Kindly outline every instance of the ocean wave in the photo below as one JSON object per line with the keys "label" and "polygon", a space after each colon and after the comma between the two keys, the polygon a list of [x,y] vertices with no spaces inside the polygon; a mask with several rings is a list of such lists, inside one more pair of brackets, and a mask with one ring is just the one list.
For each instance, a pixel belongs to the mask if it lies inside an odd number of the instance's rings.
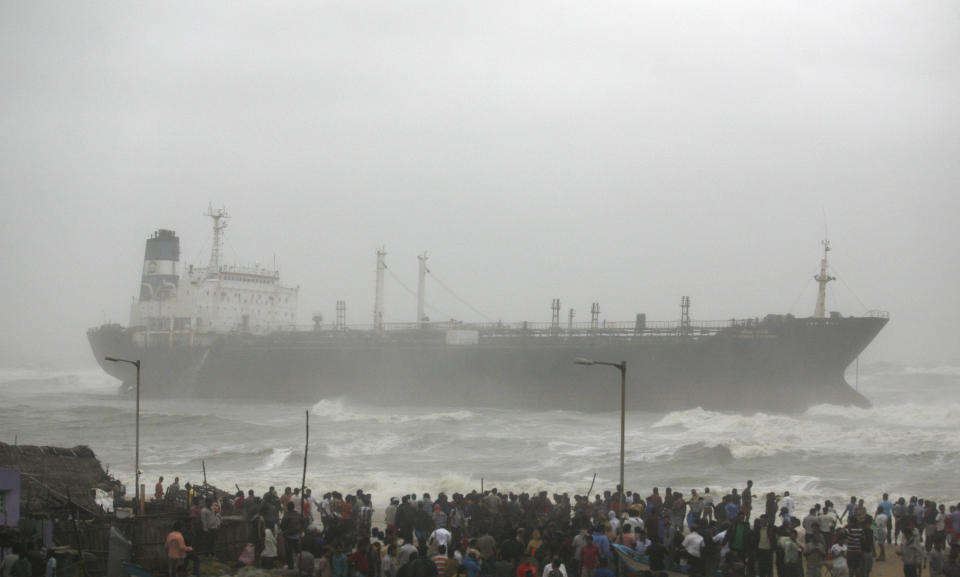
{"label": "ocean wave", "polygon": [[893,366],[885,366],[879,367],[875,370],[871,370],[868,374],[887,375],[922,375],[937,376],[960,377],[960,366],[939,364],[941,365],[915,366],[907,366],[903,367]]}
{"label": "ocean wave", "polygon": [[112,394],[117,392],[121,382],[99,369],[63,371],[32,369],[0,369],[0,387],[4,387],[6,392],[17,388],[21,392],[39,395],[57,393]]}
{"label": "ocean wave", "polygon": [[951,403],[923,405],[912,403],[905,403],[896,407],[855,408],[832,405],[818,405],[797,416],[772,415],[761,413],[746,415],[714,412],[699,408],[668,413],[650,427],[650,442],[659,446],[647,457],[653,461],[668,458],[676,451],[693,443],[700,443],[707,447],[724,446],[735,460],[744,460],[777,457],[804,458],[813,456],[866,455],[907,455],[928,450],[947,451],[960,449],[960,442],[947,425],[960,419],[960,404]]}
{"label": "ocean wave", "polygon": [[723,444],[710,445],[698,442],[684,445],[673,451],[672,459],[700,463],[706,465],[725,465],[730,463],[735,459],[729,447]]}
{"label": "ocean wave", "polygon": [[868,408],[854,407],[844,407],[833,405],[816,405],[808,409],[803,415],[816,419],[829,419],[842,420],[851,424],[856,423],[861,426],[882,427],[886,429],[899,428],[912,431],[925,428],[940,429],[951,423],[956,423],[960,418],[960,402],[942,401],[936,402],[900,401],[889,404],[878,404]]}
{"label": "ocean wave", "polygon": [[549,454],[559,454],[568,457],[588,457],[597,453],[600,449],[593,445],[581,443],[574,443],[563,440],[552,440],[547,443]]}
{"label": "ocean wave", "polygon": [[695,463],[724,465],[729,464],[737,460],[744,460],[774,457],[802,457],[806,451],[790,445],[780,446],[759,441],[729,439],[721,442],[712,442],[704,441],[685,444],[675,448],[665,448],[654,453],[646,453],[647,458],[642,460],[677,462],[679,464],[691,464]]}
{"label": "ocean wave", "polygon": [[334,459],[341,458],[348,459],[358,457],[366,457],[382,455],[430,455],[439,445],[436,440],[426,435],[398,435],[387,434],[381,435],[346,436],[327,437],[322,444],[325,456]]}
{"label": "ocean wave", "polygon": [[273,448],[262,464],[255,469],[257,471],[272,471],[282,466],[289,457],[293,454],[294,450],[291,448]]}
{"label": "ocean wave", "polygon": [[460,410],[444,412],[428,412],[424,414],[411,413],[410,411],[391,408],[390,412],[385,413],[377,411],[362,412],[358,409],[350,406],[341,399],[325,399],[318,402],[311,408],[311,414],[334,422],[371,421],[382,424],[387,424],[448,421],[452,422],[465,421],[475,417],[477,413],[467,410]]}

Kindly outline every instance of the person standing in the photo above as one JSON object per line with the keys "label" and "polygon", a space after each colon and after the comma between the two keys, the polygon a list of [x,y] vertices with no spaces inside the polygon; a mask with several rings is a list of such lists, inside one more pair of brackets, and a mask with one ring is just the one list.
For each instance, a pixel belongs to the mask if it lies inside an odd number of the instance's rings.
{"label": "person standing", "polygon": [[702,515],[702,519],[708,522],[712,522],[714,519],[714,497],[710,492],[709,487],[705,487],[703,496],[702,497],[703,502]]}
{"label": "person standing", "polygon": [[54,551],[52,549],[47,551],[47,557],[44,574],[44,577],[57,577],[57,561],[54,555]]}
{"label": "person standing", "polygon": [[269,570],[273,569],[278,555],[278,546],[276,537],[272,529],[267,526],[264,530],[264,544],[263,549],[260,555],[261,564],[260,565],[262,569]]}
{"label": "person standing", "polygon": [[883,493],[882,500],[877,507],[882,510],[886,520],[885,525],[885,531],[886,543],[891,544],[894,537],[892,523],[894,504],[889,498],[889,493]]}
{"label": "person standing", "polygon": [[165,500],[170,501],[176,498],[180,491],[179,477],[175,477],[174,482],[167,487],[165,494]]}
{"label": "person standing", "polygon": [[800,577],[802,572],[801,557],[802,549],[797,542],[797,531],[794,529],[790,529],[789,537],[782,541],[782,545],[784,552],[784,573],[785,577]]}
{"label": "person standing", "polygon": [[889,519],[885,513],[882,506],[878,506],[874,517],[876,549],[877,552],[875,558],[880,561],[886,561],[885,552],[885,543],[888,543],[888,523]]}
{"label": "person standing", "polygon": [[182,572],[187,553],[194,549],[186,545],[181,529],[181,522],[175,522],[171,531],[166,535],[165,544],[167,550],[168,566],[168,577],[176,577]]}
{"label": "person standing", "polygon": [[872,571],[876,546],[876,539],[873,530],[873,522],[869,517],[865,516],[859,523],[862,530],[861,537],[861,577],[869,577]]}
{"label": "person standing", "polygon": [[904,540],[902,546],[902,550],[897,553],[902,556],[904,577],[919,577],[925,554],[924,550],[917,537],[911,530],[903,533]]}
{"label": "person standing", "polygon": [[768,492],[766,496],[764,513],[770,525],[774,525],[777,513],[779,509],[778,502],[775,492]]}
{"label": "person standing", "polygon": [[397,548],[395,544],[392,543],[387,546],[386,551],[381,560],[381,571],[382,577],[396,577],[398,569],[397,562]]}
{"label": "person standing", "polygon": [[784,491],[784,495],[781,501],[781,507],[785,507],[788,513],[792,518],[794,511],[795,505],[795,501],[790,495],[790,491]]}
{"label": "person standing", "polygon": [[438,577],[453,577],[447,575],[447,566],[449,558],[447,552],[447,548],[445,544],[438,545],[437,553],[431,559],[437,568]]}
{"label": "person standing", "polygon": [[805,534],[805,545],[803,553],[807,563],[805,577],[821,577],[823,563],[827,557],[827,550],[817,524],[815,523],[812,529]]}
{"label": "person standing", "polygon": [[[846,545],[846,537],[842,532],[838,534],[837,541],[830,549],[830,554],[834,560],[831,569],[831,573],[832,577],[848,577],[849,571],[846,559],[847,550]],[[907,577],[918,577],[916,575]]]}
{"label": "person standing", "polygon": [[946,562],[946,557],[944,551],[944,545],[943,541],[938,539],[934,544],[933,549],[927,554],[929,571],[930,577],[944,577],[944,569]]}
{"label": "person standing", "polygon": [[862,527],[853,523],[851,519],[847,529],[847,561],[849,573],[852,577],[862,577],[862,545],[863,531]]}
{"label": "person standing", "polygon": [[580,562],[581,566],[580,577],[593,577],[594,572],[598,566],[599,559],[601,555],[600,549],[594,544],[592,535],[585,536],[585,543],[580,552]]}
{"label": "person standing", "polygon": [[221,518],[213,509],[213,500],[207,497],[203,508],[200,513],[201,524],[203,535],[204,549],[204,553],[209,556],[215,556],[217,534],[221,523]]}
{"label": "person standing", "polygon": [[[763,513],[754,521],[753,532],[756,550],[756,575],[759,577],[773,577],[773,562],[774,550],[776,546],[776,540],[772,526],[769,522],[766,513]],[[814,577],[819,577],[819,575],[814,575]]]}
{"label": "person standing", "polygon": [[160,476],[158,481],[155,486],[155,491],[154,500],[158,501],[162,500],[164,496],[164,492],[163,483],[164,477]]}
{"label": "person standing", "polygon": [[689,534],[684,537],[681,545],[688,560],[688,574],[692,577],[702,577],[704,574],[704,566],[702,556],[702,551],[704,539],[700,532],[700,526],[698,523]]}
{"label": "person standing", "polygon": [[291,500],[286,503],[286,511],[280,523],[280,528],[284,541],[284,550],[286,563],[289,570],[294,570],[296,567],[295,562],[299,547],[300,540],[303,529],[303,516],[296,511],[296,507],[294,502]]}

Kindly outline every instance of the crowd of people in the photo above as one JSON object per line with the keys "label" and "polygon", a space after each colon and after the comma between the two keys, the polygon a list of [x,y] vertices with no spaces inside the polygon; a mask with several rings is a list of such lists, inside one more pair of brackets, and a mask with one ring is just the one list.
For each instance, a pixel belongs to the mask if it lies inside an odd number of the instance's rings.
{"label": "crowd of people", "polygon": [[653,488],[649,495],[617,489],[593,496],[501,493],[494,489],[466,494],[410,494],[392,498],[375,522],[371,495],[360,490],[346,496],[334,491],[317,497],[309,490],[287,488],[281,495],[273,486],[261,496],[240,492],[228,503],[211,499],[193,505],[186,528],[178,524],[166,539],[172,577],[185,571],[184,559],[214,554],[220,507],[230,507],[248,523],[249,544],[240,555],[242,563],[268,569],[283,565],[307,577],[615,577],[615,571],[685,572],[694,577],[870,577],[875,562],[899,560],[905,577],[960,577],[960,504],[949,506],[914,497],[892,500],[885,493],[875,508],[855,497],[839,508],[828,500],[800,512],[789,491],[755,496],[751,480],[744,489],[723,492]]}

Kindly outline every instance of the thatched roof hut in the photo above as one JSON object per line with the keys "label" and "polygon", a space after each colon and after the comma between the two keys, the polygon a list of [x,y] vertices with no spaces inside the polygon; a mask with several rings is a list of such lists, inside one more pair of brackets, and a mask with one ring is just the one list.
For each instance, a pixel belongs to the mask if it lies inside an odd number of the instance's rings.
{"label": "thatched roof hut", "polygon": [[84,514],[95,516],[101,515],[102,511],[92,496],[95,487],[112,493],[115,482],[104,470],[92,450],[87,445],[70,448],[0,444],[0,467],[18,470],[21,476],[21,515],[26,517],[47,515],[67,508],[72,509],[79,507]]}

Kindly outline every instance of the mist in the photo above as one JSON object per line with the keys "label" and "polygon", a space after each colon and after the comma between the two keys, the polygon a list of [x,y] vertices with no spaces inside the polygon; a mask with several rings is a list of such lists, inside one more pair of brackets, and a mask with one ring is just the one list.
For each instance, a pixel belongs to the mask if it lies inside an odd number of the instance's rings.
{"label": "mist", "polygon": [[430,2],[290,3],[5,3],[0,6],[0,185],[5,203],[0,220],[6,327],[0,338],[0,363],[7,367],[92,362],[84,331],[107,321],[127,324],[131,300],[138,292],[145,239],[157,228],[175,229],[182,240],[181,264],[207,265],[212,236],[206,206],[226,207],[231,217],[224,241],[225,263],[278,265],[284,283],[300,287],[299,324],[309,325],[316,311],[332,322],[336,300],[346,300],[348,324],[372,323],[375,251],[385,246],[387,255],[386,321],[414,321],[417,302],[395,280],[416,287],[417,255],[428,252],[431,272],[455,293],[427,281],[428,314],[434,319],[548,322],[553,297],[587,321],[591,302],[600,302],[602,320],[624,321],[643,311],[652,320],[678,320],[680,296],[690,295],[694,320],[764,317],[768,313],[812,314],[822,238],[830,236],[833,273],[827,308],[849,315],[886,309],[892,320],[863,355],[865,361],[957,362],[960,276],[956,259],[960,144],[958,7],[951,2],[709,3]]}

